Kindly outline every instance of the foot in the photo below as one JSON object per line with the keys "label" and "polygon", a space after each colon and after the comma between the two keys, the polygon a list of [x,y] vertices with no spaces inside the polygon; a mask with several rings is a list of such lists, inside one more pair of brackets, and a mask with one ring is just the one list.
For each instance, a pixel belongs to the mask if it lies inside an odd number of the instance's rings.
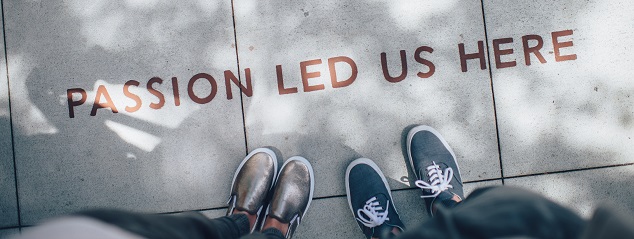
{"label": "foot", "polygon": [[[408,157],[413,171],[417,179],[415,183],[417,187],[421,188],[423,192],[421,197],[425,199],[427,209],[432,217],[434,213],[434,205],[437,203],[445,203],[445,205],[453,205],[464,198],[463,185],[459,169],[456,160],[455,154],[447,143],[437,131],[429,126],[422,125],[414,128],[409,131],[407,139],[407,147]],[[451,200],[453,203],[447,203],[447,200]]]}
{"label": "foot", "polygon": [[346,190],[348,202],[354,216],[358,224],[366,238],[380,238],[391,233],[400,232],[404,231],[404,224],[402,223],[394,205],[389,186],[381,171],[375,163],[369,159],[363,158],[352,161],[347,168],[345,178]]}
{"label": "foot", "polygon": [[281,231],[286,238],[291,238],[300,222],[304,217],[309,206],[312,200],[314,188],[314,175],[312,167],[308,161],[304,158],[299,156],[294,156],[287,160],[284,164],[276,181],[273,195],[266,214],[266,219],[264,223],[265,229],[271,225]]}
{"label": "foot", "polygon": [[250,222],[250,229],[252,233],[255,230],[257,223],[263,220],[262,212],[266,202],[267,196],[273,186],[277,173],[277,159],[274,152],[269,149],[263,148],[258,148],[247,155],[240,164],[234,175],[230,196],[228,203],[229,205],[227,215],[232,215],[238,212],[247,214]]}

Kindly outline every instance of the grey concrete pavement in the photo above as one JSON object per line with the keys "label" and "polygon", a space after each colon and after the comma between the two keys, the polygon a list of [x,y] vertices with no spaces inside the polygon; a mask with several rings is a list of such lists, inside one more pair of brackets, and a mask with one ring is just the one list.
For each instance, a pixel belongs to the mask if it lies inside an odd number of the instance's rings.
{"label": "grey concrete pavement", "polygon": [[[632,53],[628,49],[633,43],[634,33],[627,23],[633,20],[632,13],[634,6],[630,1],[586,1],[582,2],[562,1],[491,1],[484,1],[486,23],[490,45],[497,43],[499,51],[490,52],[492,57],[499,55],[500,65],[491,58],[493,83],[495,91],[501,152],[505,176],[511,176],[628,163],[633,162],[634,146],[634,85],[631,78]],[[516,66],[510,67],[509,63],[515,62]]]}
{"label": "grey concrete pavement", "polygon": [[[4,57],[0,57],[0,216],[0,227],[5,227],[18,226],[18,214],[14,168],[13,153],[13,142],[10,117],[9,96],[9,92],[6,67],[6,62]],[[0,53],[4,56],[4,48],[1,48]]]}
{"label": "grey concrete pavement", "polygon": [[22,224],[31,225],[42,219],[96,206],[132,209],[148,212],[164,212],[202,209],[223,206],[227,196],[214,193],[228,190],[227,180],[245,153],[244,136],[240,100],[227,100],[222,76],[225,70],[237,71],[230,2],[199,1],[153,3],[144,1],[109,3],[98,1],[87,4],[83,1],[6,1],[4,5],[6,23],[7,55],[9,70],[16,163]]}
{"label": "grey concrete pavement", "polygon": [[440,131],[456,153],[468,190],[483,185],[504,183],[538,191],[587,217],[594,206],[609,200],[631,205],[634,199],[628,187],[634,178],[634,92],[632,60],[634,2],[626,1],[544,1],[494,0],[400,1],[375,0],[359,1],[203,1],[129,0],[113,2],[102,0],[3,1],[5,42],[0,63],[0,234],[84,208],[111,207],[154,213],[169,213],[197,209],[209,217],[224,215],[231,177],[247,151],[266,146],[275,148],[281,161],[298,154],[310,160],[316,173],[316,198],[297,234],[298,238],[353,238],[361,235],[347,208],[343,177],[347,164],[360,156],[373,159],[386,175],[406,224],[412,226],[425,219],[425,210],[412,187],[403,144],[408,130],[419,123],[429,125]]}

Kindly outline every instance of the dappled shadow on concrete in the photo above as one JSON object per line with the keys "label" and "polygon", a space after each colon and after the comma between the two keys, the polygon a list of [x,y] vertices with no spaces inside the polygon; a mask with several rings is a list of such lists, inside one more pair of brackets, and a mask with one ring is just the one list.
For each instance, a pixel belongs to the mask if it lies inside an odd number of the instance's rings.
{"label": "dappled shadow on concrete", "polygon": [[[317,174],[316,196],[344,195],[343,176],[347,163],[358,157],[367,157],[377,162],[394,188],[409,187],[407,168],[402,156],[401,131],[412,124],[426,124],[436,128],[449,140],[465,167],[464,173],[469,180],[480,180],[500,177],[499,163],[489,73],[480,69],[477,61],[469,62],[470,72],[461,73],[458,43],[466,43],[470,50],[477,49],[477,40],[485,40],[480,1],[411,2],[363,1],[281,2],[235,1],[236,26],[240,66],[251,68],[254,87],[253,96],[245,99],[245,119],[249,148],[264,144],[278,144],[282,151],[303,155],[312,162]],[[345,56],[353,60],[359,69],[356,80],[348,86],[333,89],[327,62],[328,57]],[[308,72],[320,72],[320,76],[309,80],[311,85],[324,84],[324,90],[306,92],[302,83],[300,62],[321,58],[322,63],[307,67]],[[384,77],[381,65],[381,53],[386,53],[387,69],[393,77],[402,71],[398,53],[402,50],[406,51],[407,77],[396,83],[388,82]],[[419,55],[434,63],[434,72],[429,78],[419,78],[418,72],[430,72],[430,67],[415,61],[414,51],[421,46],[433,47],[433,52],[423,52]],[[297,87],[297,93],[279,95],[275,65],[282,65],[285,88]],[[342,81],[353,73],[344,63],[336,66],[336,72]]]}
{"label": "dappled shadow on concrete", "polygon": [[[502,69],[493,68],[493,83],[495,91],[500,137],[501,153],[505,176],[512,176],[619,164],[633,162],[634,149],[630,147],[634,133],[634,125],[631,120],[634,116],[634,103],[631,99],[634,89],[631,83],[631,54],[625,49],[634,43],[631,39],[634,33],[622,23],[631,21],[634,4],[624,1],[609,3],[598,1],[577,2],[573,1],[545,2],[513,2],[492,0],[484,2],[486,21],[490,39],[513,37],[515,41],[502,47],[516,49],[513,56],[505,56],[504,61],[517,60],[518,67]],[[540,64],[535,56],[531,56],[533,64],[529,66],[525,65],[521,37],[528,34],[539,34],[545,40],[543,53],[546,63]],[[562,55],[577,55],[575,60],[559,62],[555,61],[551,32],[559,31],[571,29],[573,35],[559,38],[559,42],[570,41],[575,45],[560,50]]]}
{"label": "dappled shadow on concrete", "polygon": [[[485,40],[480,1],[369,1],[271,2],[235,0],[237,47],[234,43],[230,1],[132,1],[5,1],[8,64],[16,150],[15,155],[23,224],[32,224],[40,219],[89,207],[115,207],[154,212],[163,212],[223,207],[231,176],[245,152],[243,125],[249,149],[273,145],[282,160],[300,154],[313,163],[317,176],[316,197],[344,195],[343,174],[348,163],[358,157],[372,158],[382,168],[393,188],[407,188],[412,179],[403,152],[403,133],[416,124],[427,124],[439,130],[454,148],[466,182],[493,179],[501,177],[489,70],[481,70],[476,60],[468,62],[468,73],[461,72],[458,45],[463,42],[470,51],[477,49],[477,42]],[[496,19],[504,24],[495,27],[487,17],[489,39],[545,33],[570,27],[582,36],[574,40],[579,59],[571,64],[548,64],[493,71],[504,167],[506,176],[601,165],[631,161],[632,106],[628,60],[610,62],[610,72],[591,64],[612,57],[601,45],[608,41],[621,59],[631,58],[625,49],[631,42],[611,40],[610,34],[631,35],[631,30],[611,26],[604,38],[589,8],[610,8],[596,1],[588,5],[567,0],[572,23],[542,22],[515,36],[509,35],[516,21]],[[195,104],[181,91],[182,104],[176,108],[168,79],[178,76],[180,89],[187,89],[187,79],[200,72],[212,74],[219,84],[217,98],[205,105]],[[166,107],[158,111],[146,108],[154,95],[137,91],[144,101],[143,110],[127,114],[123,109],[130,103],[121,90],[127,80],[138,80],[142,86],[155,75],[167,82],[159,87],[166,97]],[[245,68],[251,68],[254,94],[239,101],[237,86],[232,89],[234,100],[224,99],[223,70],[238,72],[234,47],[238,48],[242,82]],[[358,64],[358,76],[353,84],[340,88],[331,87],[327,58],[347,55]],[[323,62],[308,69],[322,73],[310,84],[324,84],[325,91],[303,92],[299,62],[319,58]],[[107,109],[99,109],[96,116],[89,116],[98,85],[106,85],[121,113],[113,114]],[[386,52],[388,71],[394,76],[400,71],[399,50],[406,50],[407,78],[394,84],[383,78],[380,53]],[[88,102],[76,108],[76,118],[69,118],[66,90],[70,88],[86,89]],[[424,45],[434,49],[421,55],[435,64],[435,73],[429,78],[418,78],[417,73],[431,70],[414,59],[414,51]],[[279,95],[275,67],[282,64],[286,87],[298,87],[297,94]],[[537,16],[550,12],[546,3],[537,8],[510,8],[503,15],[526,10]],[[574,81],[578,78],[557,74],[583,68],[581,84]],[[624,173],[624,177],[604,179],[603,183],[615,182],[618,189],[632,174]],[[0,124],[8,119],[8,110],[0,106]],[[342,78],[352,73],[344,66],[336,71]],[[241,102],[244,106],[245,122],[242,126]],[[585,197],[602,200],[588,192]],[[209,92],[203,85],[199,93]]]}
{"label": "dappled shadow on concrete", "polygon": [[0,214],[3,216],[0,219],[0,227],[17,226],[18,224],[18,212],[17,208],[14,171],[10,125],[8,118],[4,118],[0,116]]}
{"label": "dappled shadow on concrete", "polygon": [[[9,105],[9,96],[8,83],[6,75],[6,63],[4,59],[0,59],[0,87],[0,215],[3,215],[0,219],[0,227],[18,226],[18,212],[16,195],[14,167],[12,143],[12,136]],[[4,47],[0,51],[4,56]]]}
{"label": "dappled shadow on concrete", "polygon": [[[16,164],[23,224],[31,224],[43,218],[89,207],[115,207],[154,212],[165,212],[208,208],[223,205],[226,198],[216,191],[228,191],[230,173],[225,168],[235,168],[245,153],[239,101],[225,101],[220,94],[210,103],[203,105],[194,103],[181,91],[181,105],[175,108],[169,80],[178,76],[180,89],[187,89],[187,79],[198,73],[208,73],[219,79],[225,69],[235,71],[235,51],[233,44],[230,2],[204,1],[175,2],[167,1],[129,1],[113,2],[96,0],[92,1],[38,1],[4,2],[12,109],[15,132]],[[157,101],[141,91],[149,79],[156,76],[168,81],[155,88],[165,93],[166,106],[159,110],[148,109],[148,103]],[[98,110],[95,116],[89,116],[97,85],[105,85],[120,113],[114,114],[107,108]],[[135,113],[126,113],[123,108],[134,104],[122,95],[122,84],[129,80],[141,81],[141,87],[135,93],[142,97],[144,108]],[[87,91],[89,97],[85,104],[75,108],[75,117],[70,119],[65,90],[80,87]],[[39,112],[33,121],[32,108]],[[139,136],[156,142],[140,141]]]}

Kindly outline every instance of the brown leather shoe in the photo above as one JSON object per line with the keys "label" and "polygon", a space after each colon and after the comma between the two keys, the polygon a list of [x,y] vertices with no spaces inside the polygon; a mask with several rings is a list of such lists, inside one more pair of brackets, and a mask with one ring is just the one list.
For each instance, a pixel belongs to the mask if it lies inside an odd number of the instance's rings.
{"label": "brown leather shoe", "polygon": [[277,159],[275,154],[272,150],[265,148],[258,148],[249,153],[240,164],[234,175],[229,201],[228,200],[229,207],[226,215],[232,215],[234,210],[243,211],[247,212],[252,215],[257,215],[257,220],[254,226],[250,231],[253,232],[263,217],[261,217],[263,207],[266,205],[267,196],[274,184],[277,174]]}
{"label": "brown leather shoe", "polygon": [[289,227],[285,237],[290,239],[304,216],[312,200],[314,188],[314,174],[311,164],[304,158],[299,156],[295,156],[288,159],[284,164],[276,181],[275,185],[274,193],[265,216],[269,216],[278,220],[283,223],[288,223]]}

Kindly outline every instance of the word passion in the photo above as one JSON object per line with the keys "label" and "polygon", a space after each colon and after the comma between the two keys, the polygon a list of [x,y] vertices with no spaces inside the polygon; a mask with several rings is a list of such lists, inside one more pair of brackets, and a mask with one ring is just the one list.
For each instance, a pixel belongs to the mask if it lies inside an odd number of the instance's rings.
{"label": "word passion", "polygon": [[[342,88],[350,85],[357,79],[358,69],[354,60],[346,56],[338,56],[326,59],[330,76],[331,88]],[[218,88],[216,79],[208,73],[198,73],[189,79],[186,90],[187,94],[192,101],[199,104],[207,104],[215,98]],[[531,66],[531,55],[534,55],[541,64],[548,63],[542,52],[544,41],[543,36],[530,34],[521,37],[522,47],[525,65]],[[321,58],[299,62],[303,93],[325,89],[325,84],[311,84],[309,80],[321,76],[321,71],[308,71],[308,67],[324,64]],[[503,45],[513,43],[515,39],[511,38],[492,39],[493,55],[496,69],[516,67],[517,61],[502,61],[502,56],[514,54],[514,48]],[[240,88],[241,92],[248,97],[253,96],[253,91],[250,68],[245,68],[245,86],[240,81],[230,70],[224,71],[224,81],[227,99],[231,100],[233,96],[231,89],[233,84]],[[574,46],[573,41],[562,41],[558,38],[574,35],[572,30],[551,32],[550,36],[552,43],[555,62],[577,60],[576,54],[562,55],[560,49]],[[483,41],[477,41],[478,51],[467,53],[464,43],[458,44],[458,52],[460,59],[461,72],[468,72],[467,62],[471,60],[479,61],[481,71],[486,69],[486,61]],[[98,109],[109,109],[113,113],[119,112],[105,85],[98,85],[92,104],[90,116],[96,116]],[[388,71],[387,56],[385,52],[380,54],[381,65],[384,78],[389,82],[398,83],[406,78],[408,66],[406,59],[407,54],[405,50],[400,50],[401,73],[395,76]],[[423,58],[422,53],[433,53],[433,48],[428,46],[421,46],[414,50],[414,58],[416,62],[427,67],[427,72],[419,72],[415,75],[421,78],[430,78],[435,72],[436,66],[430,60]],[[79,88],[67,89],[67,100],[70,118],[75,118],[75,108],[85,104],[88,99],[86,90]],[[158,77],[152,77],[145,85],[145,89],[156,98],[147,105],[153,109],[161,109],[166,103],[164,94],[155,88],[154,84],[164,84],[164,80]],[[122,91],[126,97],[134,101],[134,105],[126,106],[124,110],[129,113],[137,112],[143,105],[143,101],[140,96],[131,92],[129,87],[141,87],[141,82],[134,80],[129,80],[123,86]],[[278,95],[293,94],[300,92],[298,87],[285,86],[282,65],[276,65]],[[210,92],[205,95],[197,95],[194,90],[194,86],[198,81],[207,82],[211,88]],[[172,77],[171,82],[175,106],[180,106],[180,93],[177,77]],[[346,79],[339,79],[336,69],[337,65],[341,66],[343,64],[350,68],[352,74]]]}

